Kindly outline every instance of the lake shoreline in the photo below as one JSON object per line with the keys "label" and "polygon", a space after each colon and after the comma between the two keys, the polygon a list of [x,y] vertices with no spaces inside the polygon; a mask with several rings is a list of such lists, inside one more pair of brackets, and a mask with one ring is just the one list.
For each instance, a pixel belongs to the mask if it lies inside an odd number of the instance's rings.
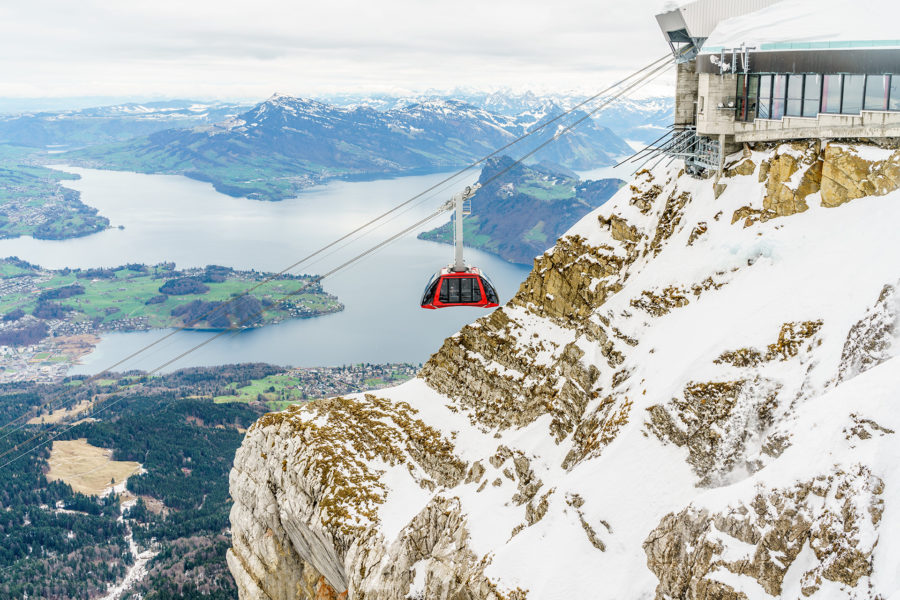
{"label": "lake shoreline", "polygon": [[[307,190],[298,197],[276,202],[250,202],[218,193],[209,184],[174,175],[152,175],[68,167],[81,178],[67,183],[80,191],[83,201],[108,216],[114,227],[86,238],[46,241],[23,238],[0,240],[0,256],[16,256],[49,269],[110,268],[126,263],[173,263],[179,270],[222,265],[235,269],[276,273],[399,203],[443,181],[445,173],[362,182],[334,182]],[[337,297],[346,309],[310,318],[294,318],[225,335],[165,367],[167,371],[184,367],[253,362],[311,367],[362,362],[424,362],[445,338],[489,311],[470,309],[425,312],[417,305],[429,276],[452,260],[450,247],[415,239],[415,230],[321,282],[324,291]],[[439,192],[412,209],[294,268],[290,273],[325,273],[434,211],[445,199]],[[125,333],[103,332],[95,349],[67,372],[71,374],[94,374],[173,331],[169,328]],[[152,370],[220,332],[182,331],[120,367],[124,369]],[[466,249],[466,258],[489,273],[504,301],[517,291],[529,268],[507,263],[493,255]]]}

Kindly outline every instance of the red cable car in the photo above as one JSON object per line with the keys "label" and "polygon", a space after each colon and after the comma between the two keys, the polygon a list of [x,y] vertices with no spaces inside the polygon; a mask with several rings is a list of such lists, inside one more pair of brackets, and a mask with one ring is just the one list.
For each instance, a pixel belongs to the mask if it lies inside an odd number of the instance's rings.
{"label": "red cable car", "polygon": [[470,267],[465,264],[463,258],[463,229],[462,225],[463,215],[471,213],[465,209],[464,203],[471,198],[480,186],[468,187],[463,193],[457,195],[448,203],[447,208],[455,207],[455,260],[453,264],[442,269],[433,275],[426,286],[421,302],[421,308],[432,309],[451,307],[465,307],[491,308],[499,306],[499,300],[495,288],[486,275],[482,274],[477,267]]}
{"label": "red cable car", "polygon": [[475,267],[470,267],[467,271],[455,272],[448,267],[442,269],[432,277],[425,289],[421,303],[422,308],[431,309],[466,306],[484,308],[491,308],[499,306],[498,296],[490,280]]}

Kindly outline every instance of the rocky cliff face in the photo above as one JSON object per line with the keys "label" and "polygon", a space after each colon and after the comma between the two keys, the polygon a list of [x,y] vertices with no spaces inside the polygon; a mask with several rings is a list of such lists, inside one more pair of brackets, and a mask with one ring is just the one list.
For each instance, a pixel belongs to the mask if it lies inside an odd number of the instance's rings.
{"label": "rocky cliff face", "polygon": [[414,381],[375,394],[319,401],[265,416],[252,427],[237,455],[231,477],[233,546],[227,558],[243,599],[334,598],[522,599],[569,598],[892,598],[900,589],[900,446],[898,442],[900,383],[900,291],[900,150],[872,145],[815,143],[761,147],[730,158],[726,177],[716,186],[684,176],[676,166],[641,172],[607,204],[586,217],[535,263],[534,270],[511,302],[448,338]]}

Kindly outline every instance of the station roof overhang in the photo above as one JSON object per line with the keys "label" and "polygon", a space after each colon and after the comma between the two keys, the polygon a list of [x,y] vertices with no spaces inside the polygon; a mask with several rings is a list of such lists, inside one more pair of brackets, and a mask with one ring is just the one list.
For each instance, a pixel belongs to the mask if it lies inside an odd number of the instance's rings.
{"label": "station roof overhang", "polygon": [[770,6],[780,0],[697,0],[680,5],[676,8],[656,15],[657,22],[678,63],[694,60],[707,39],[721,21],[734,17],[739,16]]}

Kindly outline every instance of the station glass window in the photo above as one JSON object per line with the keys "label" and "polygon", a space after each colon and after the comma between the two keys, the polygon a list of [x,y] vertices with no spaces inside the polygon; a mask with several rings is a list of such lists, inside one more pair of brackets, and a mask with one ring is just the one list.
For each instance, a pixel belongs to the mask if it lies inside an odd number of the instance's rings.
{"label": "station glass window", "polygon": [[889,101],[888,110],[900,110],[900,74],[895,74],[890,76],[890,84]]}
{"label": "station glass window", "polygon": [[823,80],[821,112],[834,114],[840,113],[842,75],[825,75]]}
{"label": "station glass window", "polygon": [[784,75],[775,75],[774,80],[772,98],[771,119],[780,119],[784,117],[785,103],[786,85],[787,77]]}
{"label": "station glass window", "polygon": [[864,108],[868,110],[883,110],[887,109],[887,105],[889,85],[889,75],[867,75],[866,79]]}
{"label": "station glass window", "polygon": [[788,75],[787,102],[785,112],[786,116],[802,116],[802,110],[803,94],[804,90],[803,75]]}
{"label": "station glass window", "polygon": [[[751,75],[748,77],[747,96],[746,119],[752,121],[755,117],[757,113],[757,106],[759,90],[759,81],[760,77],[757,75]],[[900,94],[898,94],[898,98],[900,98]]]}
{"label": "station glass window", "polygon": [[761,75],[759,79],[759,90],[758,115],[759,118],[766,119],[770,118],[771,99],[772,77],[771,75]]}
{"label": "station glass window", "polygon": [[821,76],[817,74],[809,74],[805,76],[803,106],[802,116],[807,117],[816,117],[819,111],[821,86]]}
{"label": "station glass window", "polygon": [[745,86],[746,84],[746,77],[742,74],[738,74],[736,78],[736,91],[735,96],[737,100],[736,106],[735,119],[741,121],[746,120],[746,101],[747,91]]}
{"label": "station glass window", "polygon": [[841,108],[841,114],[859,114],[863,103],[863,96],[865,81],[865,75],[845,75],[844,78]]}

